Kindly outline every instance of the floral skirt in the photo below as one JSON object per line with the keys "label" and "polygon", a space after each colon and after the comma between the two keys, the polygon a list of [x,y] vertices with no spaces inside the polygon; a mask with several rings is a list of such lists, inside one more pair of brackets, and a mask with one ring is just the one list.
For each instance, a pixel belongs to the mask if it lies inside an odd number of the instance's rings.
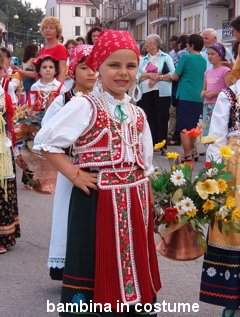
{"label": "floral skirt", "polygon": [[[217,225],[214,225],[213,229],[209,227],[208,245],[207,252],[204,257],[200,294],[200,300],[209,303],[226,307],[230,309],[239,309],[240,305],[240,234],[230,230],[228,236],[220,232]],[[228,140],[228,144],[234,152],[234,155],[226,162],[227,170],[231,172],[234,176],[231,186],[240,186],[240,160],[239,151],[240,147],[237,143],[238,139],[236,136]],[[237,202],[237,207],[240,207],[240,196],[237,190],[232,193],[234,195]]]}
{"label": "floral skirt", "polygon": [[16,238],[20,237],[20,230],[18,213],[17,194],[16,178],[7,180],[7,199],[5,196],[5,192],[4,188],[0,187],[0,245],[2,245],[6,248],[13,246],[16,242]]}
{"label": "floral skirt", "polygon": [[[74,303],[78,304],[80,300],[88,304],[91,300],[96,303],[110,303],[113,310],[110,314],[92,313],[91,315],[102,316],[118,316],[116,308],[117,302],[122,302],[122,298],[126,296],[132,296],[137,288],[138,302],[147,303],[153,303],[155,299],[156,293],[160,287],[160,283],[156,253],[153,237],[153,218],[152,211],[147,218],[144,226],[142,208],[140,204],[138,195],[135,188],[127,189],[128,195],[124,195],[125,188],[120,190],[116,194],[119,200],[113,211],[113,201],[115,201],[111,190],[105,190],[91,191],[91,195],[87,195],[78,188],[73,187],[70,201],[68,223],[67,247],[64,272],[62,294],[61,302],[64,304],[69,303]],[[121,236],[120,242],[116,230],[117,221],[115,217],[116,213],[115,208],[123,208],[120,206],[124,206],[123,214],[119,214],[119,220],[124,227],[119,228]],[[129,233],[131,236],[131,242],[127,241],[128,233],[124,231],[131,213],[131,228]],[[79,315],[69,312],[60,313],[62,317]],[[131,267],[136,267],[134,274],[135,285],[134,286],[131,279],[132,274]],[[129,276],[129,280],[121,280],[122,274]],[[123,271],[118,270],[120,262],[123,264]],[[125,289],[120,282],[128,282]],[[126,206],[126,200],[121,200],[126,198],[130,205]],[[134,304],[129,304],[132,309],[134,310]],[[121,262],[121,259],[126,257],[126,261]],[[87,312],[83,316],[90,316]],[[148,232],[145,231],[147,226],[149,228]],[[124,313],[120,316],[129,316]],[[142,197],[142,205],[145,201]],[[116,255],[121,254],[122,258]],[[136,289],[132,288],[137,284]]]}
{"label": "floral skirt", "polygon": [[215,104],[204,104],[203,107],[203,116],[202,120],[203,126],[203,130],[202,134],[203,136],[207,136],[209,134],[209,130],[211,121],[212,114]]}

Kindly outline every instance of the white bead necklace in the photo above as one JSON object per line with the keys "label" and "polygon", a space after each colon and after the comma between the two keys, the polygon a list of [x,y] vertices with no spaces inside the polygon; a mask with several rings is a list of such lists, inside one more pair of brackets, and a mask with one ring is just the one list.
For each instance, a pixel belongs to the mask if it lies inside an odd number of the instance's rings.
{"label": "white bead necklace", "polygon": [[[134,170],[136,151],[136,146],[139,142],[138,137],[136,124],[137,122],[137,115],[136,111],[128,101],[124,102],[125,108],[127,108],[130,118],[129,131],[130,137],[133,141],[133,143],[128,142],[128,141],[124,135],[124,129],[122,129],[122,125],[120,130],[118,129],[117,124],[119,120],[112,116],[109,110],[108,109],[107,104],[108,102],[114,105],[109,99],[105,97],[105,94],[102,94],[100,98],[102,99],[101,105],[103,109],[107,114],[107,126],[110,132],[111,130],[111,123],[110,119],[112,120],[115,130],[115,131],[119,136],[122,140],[124,144],[132,148],[134,159],[133,163],[132,161],[131,163],[130,170],[126,176],[124,177],[120,176],[116,169],[116,167],[114,163],[114,150],[111,146],[110,151],[110,157],[115,174],[119,180],[124,181],[128,179],[130,177]],[[121,163],[121,168],[124,169],[123,163]],[[110,140],[110,144],[112,144],[112,137]],[[123,121],[123,125],[124,127],[124,123]]]}

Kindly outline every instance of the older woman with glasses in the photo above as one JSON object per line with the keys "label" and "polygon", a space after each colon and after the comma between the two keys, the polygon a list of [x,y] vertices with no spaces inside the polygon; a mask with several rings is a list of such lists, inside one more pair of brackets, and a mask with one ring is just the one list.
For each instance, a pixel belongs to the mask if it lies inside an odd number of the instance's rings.
{"label": "older woman with glasses", "polygon": [[[168,129],[169,111],[171,100],[171,88],[172,90],[171,76],[175,70],[172,58],[161,50],[161,38],[156,34],[152,34],[147,37],[145,45],[148,54],[141,59],[138,72],[138,77],[141,94],[141,98],[138,104],[145,112],[150,126],[153,142],[155,144],[167,138]],[[161,154],[165,154],[166,149],[163,149]]]}

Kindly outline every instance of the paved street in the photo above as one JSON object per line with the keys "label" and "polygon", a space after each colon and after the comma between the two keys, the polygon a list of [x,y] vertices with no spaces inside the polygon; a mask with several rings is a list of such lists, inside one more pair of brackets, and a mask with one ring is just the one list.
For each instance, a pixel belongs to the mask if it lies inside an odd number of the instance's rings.
{"label": "paved street", "polygon": [[[32,191],[24,190],[19,180],[18,185],[19,204],[20,210],[21,238],[17,240],[17,244],[5,255],[0,255],[0,317],[42,317],[49,316],[54,317],[58,316],[57,312],[47,313],[47,300],[56,304],[59,302],[61,286],[61,282],[52,281],[49,277],[49,272],[47,266],[48,249],[51,223],[52,196],[40,194]],[[159,292],[158,299],[159,304],[164,300],[172,305],[173,309],[173,303],[198,303],[200,308],[199,312],[183,313],[159,313],[159,317],[166,317],[175,316],[182,317],[186,316],[195,317],[220,317],[222,308],[198,302],[198,297],[199,285],[201,272],[202,258],[193,261],[183,262],[178,262],[167,259],[159,255],[158,258],[160,271],[162,282],[162,290]],[[155,158],[155,165],[166,164],[166,159],[156,153]],[[20,171],[18,171],[18,179],[20,179]],[[200,161],[205,160],[201,156]],[[196,163],[199,167],[201,162]],[[173,147],[168,149],[173,151]]]}

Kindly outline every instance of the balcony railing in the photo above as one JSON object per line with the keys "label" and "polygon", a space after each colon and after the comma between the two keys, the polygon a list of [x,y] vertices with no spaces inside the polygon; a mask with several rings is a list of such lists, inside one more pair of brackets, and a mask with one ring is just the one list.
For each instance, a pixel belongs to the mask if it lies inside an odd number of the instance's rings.
{"label": "balcony railing", "polygon": [[121,5],[119,11],[119,17],[121,21],[131,21],[136,19],[140,17],[145,15],[146,13],[147,8],[146,1],[142,0],[129,0],[124,3],[124,5]]}
{"label": "balcony railing", "polygon": [[172,22],[177,21],[177,16],[175,16],[175,12],[176,12],[174,5],[169,5],[165,2],[161,2],[163,3],[155,3],[150,5],[149,8],[149,18],[150,24],[166,24],[168,20],[169,21]]}

